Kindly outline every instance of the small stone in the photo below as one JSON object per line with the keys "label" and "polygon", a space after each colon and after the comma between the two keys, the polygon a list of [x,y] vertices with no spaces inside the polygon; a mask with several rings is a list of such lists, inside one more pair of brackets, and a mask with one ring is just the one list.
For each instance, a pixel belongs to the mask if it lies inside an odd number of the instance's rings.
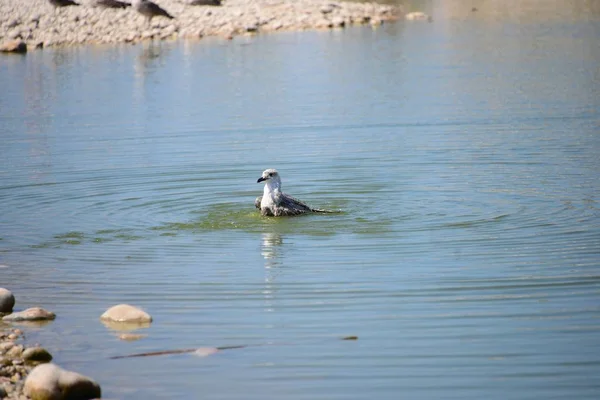
{"label": "small stone", "polygon": [[337,16],[339,17],[334,17],[331,21],[334,27],[340,27],[340,28],[345,26],[345,22],[344,18]]}
{"label": "small stone", "polygon": [[21,23],[22,22],[17,19],[13,19],[7,24],[7,28],[12,28],[17,26],[21,24]]}
{"label": "small stone", "polygon": [[428,15],[422,12],[412,12],[405,15],[405,19],[408,20],[424,21],[428,19]]}
{"label": "small stone", "polygon": [[6,397],[7,397],[7,392],[4,387],[5,386],[0,386],[0,399],[2,399]]}
{"label": "small stone", "polygon": [[[0,288],[0,313],[8,313],[12,312],[15,302],[14,296],[10,290],[4,288]],[[0,46],[1,51],[15,51],[13,50],[7,50],[3,49],[11,42],[3,44],[5,45]],[[20,43],[13,43],[14,46],[18,47],[22,42],[18,41]],[[10,45],[9,48],[13,48]]]}
{"label": "small stone", "polygon": [[127,304],[121,304],[112,307],[102,314],[101,318],[99,319],[117,322],[152,322],[152,318],[149,314],[138,308]]}
{"label": "small stone", "polygon": [[3,342],[5,343],[0,343],[0,354],[3,354],[8,352],[11,348],[15,346],[16,345],[12,342]]}
{"label": "small stone", "polygon": [[10,334],[9,334],[7,338],[12,341],[16,340],[18,336],[16,334],[12,333]]}
{"label": "small stone", "polygon": [[35,308],[30,308],[23,311],[7,315],[3,317],[3,321],[9,322],[22,321],[30,321],[49,320],[53,320],[57,317],[55,314],[44,309],[37,307],[33,307]]}
{"label": "small stone", "polygon": [[328,14],[334,11],[334,6],[333,8],[331,4],[330,5],[324,6],[320,8],[320,12],[323,14]]}
{"label": "small stone", "polygon": [[21,357],[23,350],[23,346],[21,345],[15,345],[6,352],[6,357],[13,359]]}
{"label": "small stone", "polygon": [[46,363],[50,362],[52,359],[52,355],[48,351],[41,347],[32,347],[28,348],[23,352],[22,357],[25,362],[29,364],[33,364]]}
{"label": "small stone", "polygon": [[209,347],[204,347],[202,348],[198,348],[193,354],[199,357],[206,357],[216,353],[219,351],[217,348]]}
{"label": "small stone", "polygon": [[123,333],[117,336],[120,340],[127,341],[134,341],[139,340],[147,336],[148,335],[143,334]]}
{"label": "small stone", "polygon": [[65,370],[54,364],[48,363],[39,365],[30,372],[25,382],[24,389],[25,394],[35,400],[41,400],[92,399],[101,397],[101,389],[99,385],[90,378],[77,373]]}

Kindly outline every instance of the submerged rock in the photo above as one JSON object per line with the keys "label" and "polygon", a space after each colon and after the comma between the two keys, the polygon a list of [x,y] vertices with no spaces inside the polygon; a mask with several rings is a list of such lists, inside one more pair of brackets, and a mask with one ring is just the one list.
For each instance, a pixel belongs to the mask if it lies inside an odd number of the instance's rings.
{"label": "submerged rock", "polygon": [[196,356],[201,357],[206,357],[214,354],[218,352],[219,352],[218,348],[210,347],[204,347],[196,349],[193,354]]}
{"label": "submerged rock", "polygon": [[148,335],[142,334],[126,333],[122,333],[117,336],[118,338],[119,339],[125,341],[134,341],[142,339],[146,337]]}
{"label": "submerged rock", "polygon": [[53,320],[57,317],[55,314],[44,309],[37,307],[32,308],[19,312],[10,314],[3,317],[2,320],[6,322],[31,321],[46,320]]}
{"label": "submerged rock", "polygon": [[14,296],[10,290],[4,288],[0,288],[0,313],[8,313],[12,312],[15,303],[15,299]]}
{"label": "submerged rock", "polygon": [[152,317],[147,313],[139,308],[126,304],[120,304],[110,308],[106,312],[101,315],[100,319],[105,321],[120,322],[132,322],[147,323],[152,322]]}
{"label": "submerged rock", "polygon": [[92,399],[101,397],[101,389],[99,385],[90,378],[74,372],[65,370],[54,364],[49,363],[37,366],[30,372],[25,382],[24,389],[25,394],[35,400],[81,400]]}

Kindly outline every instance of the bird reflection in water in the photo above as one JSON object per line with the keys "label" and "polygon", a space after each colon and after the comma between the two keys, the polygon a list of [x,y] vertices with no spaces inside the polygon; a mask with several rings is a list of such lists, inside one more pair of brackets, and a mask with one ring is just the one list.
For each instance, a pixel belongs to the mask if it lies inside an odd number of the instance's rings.
{"label": "bird reflection in water", "polygon": [[271,232],[262,234],[261,254],[265,260],[265,284],[262,292],[265,300],[265,310],[269,312],[274,312],[274,307],[273,303],[277,290],[276,279],[281,272],[280,252],[281,248],[280,247],[283,243],[283,237],[278,233]]}
{"label": "bird reflection in water", "polygon": [[161,69],[165,64],[166,56],[170,50],[168,46],[164,46],[160,43],[155,43],[153,40],[148,43],[143,43],[141,46],[141,51],[137,56],[134,65],[136,100],[141,104],[145,104],[148,99],[146,96],[147,83],[154,85],[158,79],[155,72]]}
{"label": "bird reflection in water", "polygon": [[135,73],[137,77],[142,79],[151,74],[165,65],[165,56],[169,53],[170,47],[162,45],[160,42],[151,41],[141,44],[142,48],[136,59],[135,68]]}

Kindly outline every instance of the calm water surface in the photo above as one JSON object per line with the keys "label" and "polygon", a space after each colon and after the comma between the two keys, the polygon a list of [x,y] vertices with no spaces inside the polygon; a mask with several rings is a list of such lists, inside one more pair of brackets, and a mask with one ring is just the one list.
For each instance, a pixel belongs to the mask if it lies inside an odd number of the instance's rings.
{"label": "calm water surface", "polygon": [[[24,57],[0,57],[0,285],[15,292],[18,310],[39,305],[56,312],[59,318],[44,327],[26,327],[28,343],[41,342],[62,366],[98,379],[107,398],[300,399],[422,398],[426,399],[599,398],[600,389],[600,238],[599,185],[600,160],[600,19],[591,16],[548,19],[488,18],[483,14],[445,19],[441,8],[433,23],[402,23],[329,32],[287,33],[237,39],[35,51]],[[342,214],[283,219],[260,218],[252,204],[263,188],[255,183],[263,168],[279,168],[286,191],[316,207],[342,210]],[[136,304],[153,315],[154,321],[141,340],[126,343],[97,319],[107,307],[121,302]],[[181,355],[111,360],[111,356],[158,350],[229,345],[259,345],[204,357]],[[356,342],[338,340],[347,334],[360,336]]]}

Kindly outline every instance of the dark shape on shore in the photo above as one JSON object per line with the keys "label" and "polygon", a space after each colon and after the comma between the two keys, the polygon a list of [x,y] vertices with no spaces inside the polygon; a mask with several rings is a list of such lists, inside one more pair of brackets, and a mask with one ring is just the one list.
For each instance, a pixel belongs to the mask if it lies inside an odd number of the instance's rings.
{"label": "dark shape on shore", "polygon": [[80,4],[75,2],[71,0],[49,0],[50,4],[57,8],[61,7],[72,6],[79,6]]}
{"label": "dark shape on shore", "polygon": [[94,4],[96,6],[104,8],[108,8],[123,9],[131,6],[131,3],[124,2],[117,0],[96,0]]}
{"label": "dark shape on shore", "polygon": [[135,10],[146,17],[149,24],[152,18],[156,16],[161,16],[165,17],[169,19],[175,18],[172,16],[165,10],[155,3],[148,0],[133,0],[132,5]]}
{"label": "dark shape on shore", "polygon": [[[116,356],[110,357],[110,359],[121,359],[126,358],[141,357],[163,355],[181,354],[188,353],[193,353],[199,350],[198,348],[193,348],[191,349],[167,350],[143,353],[131,354],[132,355]],[[224,346],[213,348],[219,351],[233,349],[239,349],[249,347],[265,346],[260,344],[256,345],[244,345]],[[348,336],[340,338],[340,340],[347,341],[353,341],[358,340],[358,336]]]}
{"label": "dark shape on shore", "polygon": [[222,4],[221,0],[192,0],[189,4],[189,5],[194,6],[221,6]]}

